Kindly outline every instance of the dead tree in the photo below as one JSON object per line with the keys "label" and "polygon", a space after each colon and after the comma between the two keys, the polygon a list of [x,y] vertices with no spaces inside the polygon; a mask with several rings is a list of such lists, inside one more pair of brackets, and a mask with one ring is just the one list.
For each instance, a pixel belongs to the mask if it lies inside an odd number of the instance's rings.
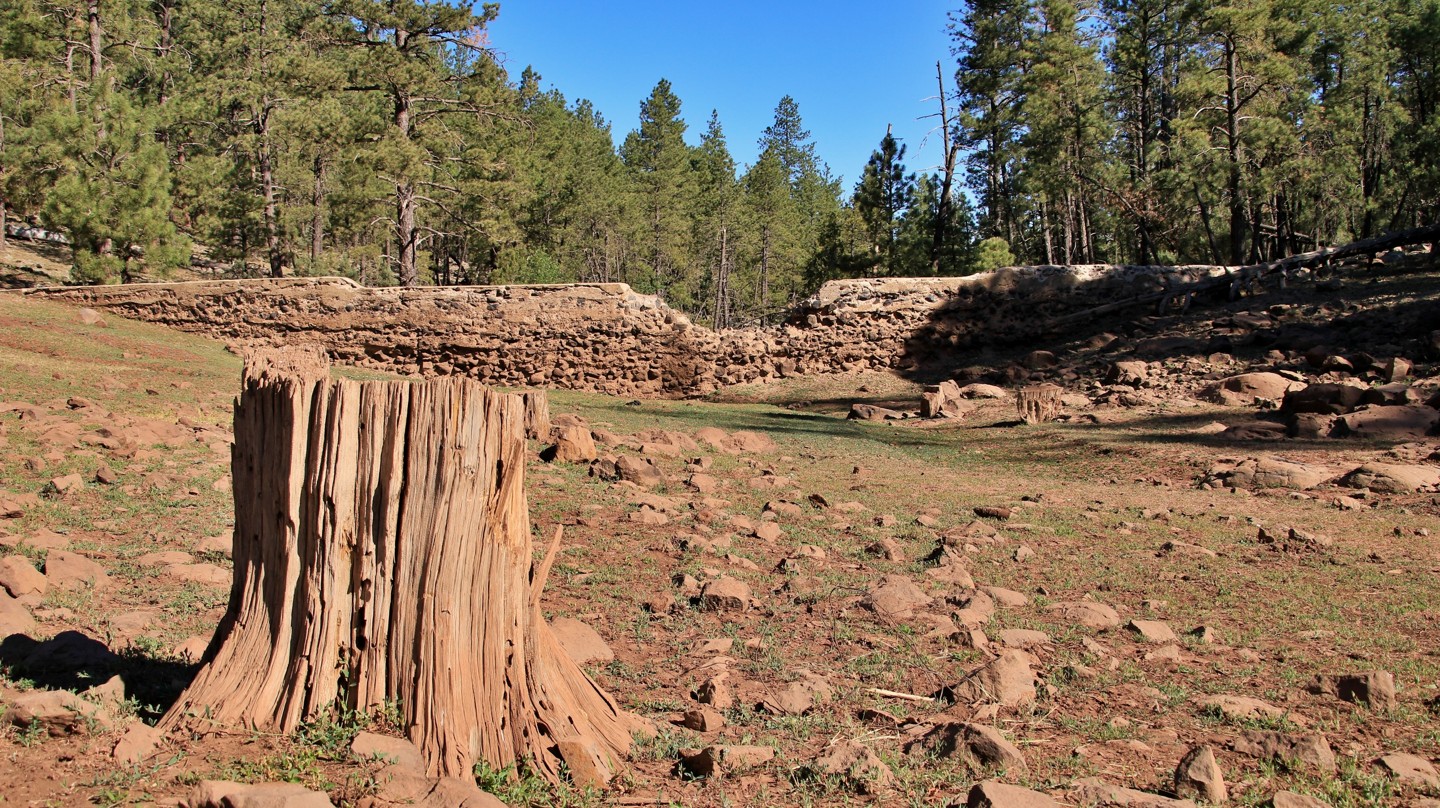
{"label": "dead tree", "polygon": [[525,414],[525,432],[527,438],[537,440],[548,440],[551,424],[547,392],[543,390],[532,390],[521,393],[524,402]]}
{"label": "dead tree", "polygon": [[495,393],[468,379],[446,378],[418,382],[333,380],[319,372],[291,372],[249,365],[236,413],[232,472],[235,501],[234,576],[229,605],[195,679],[162,721],[162,727],[209,731],[244,728],[284,733],[337,706],[364,711],[387,703],[399,705],[406,734],[424,753],[430,773],[468,777],[478,760],[497,768],[523,761],[551,780],[559,779],[562,765],[602,782],[620,767],[635,722],[564,653],[542,616],[538,599],[560,535],[542,562],[534,562],[524,487],[525,411],[521,396]]}

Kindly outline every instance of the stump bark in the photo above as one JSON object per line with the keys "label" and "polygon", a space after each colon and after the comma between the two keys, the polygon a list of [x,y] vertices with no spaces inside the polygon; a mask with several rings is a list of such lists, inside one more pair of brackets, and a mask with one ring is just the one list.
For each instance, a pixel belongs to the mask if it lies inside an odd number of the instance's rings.
{"label": "stump bark", "polygon": [[248,368],[236,408],[232,473],[235,502],[234,576],[229,605],[193,682],[163,719],[162,727],[208,731],[247,728],[284,733],[337,705],[362,711],[388,703],[398,704],[407,736],[424,752],[430,774],[469,777],[477,760],[498,769],[522,761],[553,782],[563,769],[601,772],[601,779],[619,770],[636,723],[564,653],[542,616],[538,599],[560,535],[543,561],[534,561],[524,487],[525,407],[520,396],[495,393],[467,379],[356,382],[271,365]]}
{"label": "stump bark", "polygon": [[1023,422],[1030,424],[1048,423],[1060,414],[1062,389],[1058,385],[1044,383],[1024,387],[1017,393],[1017,411]]}

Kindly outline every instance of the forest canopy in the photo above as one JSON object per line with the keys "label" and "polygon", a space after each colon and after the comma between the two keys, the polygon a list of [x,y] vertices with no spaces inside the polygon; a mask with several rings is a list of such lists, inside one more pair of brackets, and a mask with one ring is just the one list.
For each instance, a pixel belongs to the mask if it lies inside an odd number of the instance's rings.
{"label": "forest canopy", "polygon": [[1440,190],[1440,0],[1366,0],[1348,5],[1306,0],[973,0],[933,23],[951,34],[952,53],[938,55],[932,117],[946,162],[928,174],[906,168],[906,148],[877,120],[875,153],[846,185],[820,159],[793,97],[779,98],[751,165],[737,165],[716,112],[685,109],[677,89],[660,77],[624,138],[587,101],[542,88],[541,65],[513,78],[498,64],[485,30],[501,9],[405,0],[0,0],[0,224],[21,220],[63,233],[73,246],[73,280],[92,284],[158,276],[196,261],[229,274],[348,275],[369,284],[626,282],[719,327],[771,318],[826,280],[839,277],[965,274],[1014,263],[1248,263],[1437,220]]}

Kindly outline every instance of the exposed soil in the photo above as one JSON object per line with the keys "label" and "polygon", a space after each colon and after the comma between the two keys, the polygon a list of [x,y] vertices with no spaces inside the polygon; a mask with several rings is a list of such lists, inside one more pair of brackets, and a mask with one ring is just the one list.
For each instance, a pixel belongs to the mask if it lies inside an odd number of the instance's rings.
{"label": "exposed soil", "polygon": [[[1069,399],[1061,421],[1021,425],[1012,399],[969,401],[963,419],[850,422],[841,418],[855,401],[916,408],[922,388],[912,381],[876,374],[813,378],[726,392],[724,402],[627,401],[603,396],[552,392],[551,413],[580,417],[599,439],[601,453],[653,460],[666,479],[651,489],[591,476],[589,463],[543,463],[533,443],[528,486],[538,545],[565,524],[562,550],[543,603],[551,618],[571,617],[595,629],[614,655],[586,666],[627,709],[654,721],[655,735],[637,742],[628,771],[602,791],[482,773],[481,784],[513,805],[942,805],[988,777],[1049,793],[1070,805],[1096,802],[1086,778],[1173,797],[1176,763],[1194,746],[1213,748],[1233,803],[1263,805],[1284,789],[1324,799],[1326,805],[1419,805],[1440,795],[1440,783],[1397,779],[1376,760],[1395,751],[1440,760],[1440,496],[1433,488],[1396,493],[1350,489],[1334,482],[1345,471],[1374,460],[1440,469],[1440,438],[1234,439],[1213,427],[1280,422],[1262,405],[1222,406],[1193,397],[1207,382],[1262,366],[1326,382],[1363,373],[1311,367],[1289,335],[1330,323],[1331,355],[1403,349],[1416,364],[1410,377],[1436,384],[1434,357],[1422,354],[1434,278],[1383,278],[1332,312],[1318,302],[1262,300],[1131,324],[1129,354],[1057,340],[1055,367],[1014,369],[1035,363],[1024,350],[991,354],[978,373],[954,373],[1012,385],[1054,379],[1085,399]],[[229,570],[229,405],[237,389],[240,362],[213,342],[107,316],[104,324],[82,325],[74,309],[0,295],[0,501],[16,502],[21,515],[0,520],[0,556],[18,555],[40,569],[57,548],[101,565],[107,586],[53,587],[25,603],[37,640],[76,630],[119,655],[50,670],[26,670],[27,643],[0,645],[0,701],[11,703],[25,691],[64,688],[80,691],[118,673],[131,697],[108,719],[56,736],[12,726],[1,739],[0,794],[7,805],[176,804],[202,779],[293,780],[354,805],[378,789],[379,767],[349,753],[350,738],[363,727],[395,735],[394,716],[335,716],[310,725],[298,738],[241,731],[167,739],[140,765],[121,765],[110,755],[128,720],[154,721],[192,674],[184,643],[203,642],[223,613],[229,580],[197,565]],[[1312,489],[1226,487],[1213,473],[1229,459],[1283,457],[1336,475]],[[1255,756],[1246,732],[1324,735],[1335,766]],[[717,745],[758,745],[779,751],[772,760],[701,777],[681,762],[684,751]],[[1114,361],[1133,358],[1137,340],[1191,334],[1203,348],[1140,358],[1149,362],[1148,381],[1136,385],[1105,384]],[[1315,677],[1389,671],[1395,682],[1394,703],[1345,700],[1316,687]],[[1210,349],[1217,321],[1282,303],[1272,334],[1263,327],[1236,334],[1228,351]],[[959,723],[996,728],[1021,757],[987,762],[979,747],[952,749]],[[714,706],[724,726],[703,732],[680,726],[714,677],[734,703]],[[970,677],[997,659],[1022,659],[1035,674],[1010,695],[994,681]],[[723,451],[695,434],[706,427],[770,438]],[[1203,701],[1212,695],[1259,698],[1272,710],[1247,716]],[[827,754],[862,745],[878,755],[878,765],[824,764]],[[1101,603],[1115,611],[1105,627],[1081,619]],[[749,599],[723,594],[730,578],[748,587]]]}

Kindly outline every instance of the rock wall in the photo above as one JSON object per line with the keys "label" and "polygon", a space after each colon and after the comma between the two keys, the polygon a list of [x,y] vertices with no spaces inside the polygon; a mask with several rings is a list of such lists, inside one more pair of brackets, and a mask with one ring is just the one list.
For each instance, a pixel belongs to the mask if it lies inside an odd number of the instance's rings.
{"label": "rock wall", "polygon": [[25,292],[240,343],[277,343],[321,346],[339,363],[417,375],[461,374],[501,386],[548,386],[629,395],[670,396],[702,395],[723,386],[799,374],[835,373],[867,369],[914,370],[938,363],[955,363],[978,344],[994,341],[1020,341],[1043,334],[1054,318],[1120,303],[1213,276],[1214,267],[1018,267],[964,278],[874,279],[830,282],[776,328],[716,332],[694,324],[653,296],[636,294],[625,284],[481,287],[364,288],[346,279],[267,279],[31,289]]}

